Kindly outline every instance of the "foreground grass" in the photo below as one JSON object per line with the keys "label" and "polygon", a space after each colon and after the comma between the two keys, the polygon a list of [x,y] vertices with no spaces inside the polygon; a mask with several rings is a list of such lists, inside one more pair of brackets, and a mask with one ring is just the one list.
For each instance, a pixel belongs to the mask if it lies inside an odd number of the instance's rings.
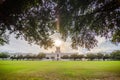
{"label": "foreground grass", "polygon": [[120,80],[120,61],[0,61],[0,80]]}

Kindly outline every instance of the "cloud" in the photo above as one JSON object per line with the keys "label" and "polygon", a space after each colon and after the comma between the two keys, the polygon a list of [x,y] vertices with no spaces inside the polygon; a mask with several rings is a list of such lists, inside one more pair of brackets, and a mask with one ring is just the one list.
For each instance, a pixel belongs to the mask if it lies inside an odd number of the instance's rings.
{"label": "cloud", "polygon": [[[10,37],[10,43],[3,46],[0,46],[0,51],[16,53],[18,52],[25,53],[34,53],[36,54],[40,52],[44,52],[49,53],[54,52],[56,48],[55,47],[51,48],[50,48],[47,50],[43,49],[45,48],[41,48],[37,45],[33,44],[32,45],[28,44],[28,42],[23,39],[15,39],[13,33]],[[62,41],[61,50],[61,52],[69,53],[72,52],[77,52],[81,54],[82,52],[83,54],[89,52],[95,53],[98,52],[111,52],[115,50],[120,50],[120,46],[118,43],[118,46],[114,44],[113,44],[108,40],[107,40],[103,37],[99,37],[99,36],[95,38],[98,40],[98,46],[94,48],[89,51],[87,51],[87,49],[79,47],[79,49],[77,50],[72,49],[70,45],[71,43],[71,41],[69,37],[66,42]],[[60,37],[60,35],[58,34],[56,34],[51,37],[54,39],[59,39]]]}
{"label": "cloud", "polygon": [[111,41],[107,40],[103,41],[102,42],[98,44],[98,46],[94,48],[87,52],[97,53],[100,52],[104,52],[108,53],[112,52],[116,50],[120,50],[120,45],[119,44],[117,45],[113,44]]}
{"label": "cloud", "polygon": [[4,51],[16,53],[15,52],[29,53],[36,53],[40,52],[40,47],[36,45],[32,44],[33,45],[28,44],[28,42],[24,40],[20,39],[15,39],[13,34],[12,36],[11,34],[10,39],[10,40],[9,44],[3,45],[5,46],[0,46],[0,51]]}

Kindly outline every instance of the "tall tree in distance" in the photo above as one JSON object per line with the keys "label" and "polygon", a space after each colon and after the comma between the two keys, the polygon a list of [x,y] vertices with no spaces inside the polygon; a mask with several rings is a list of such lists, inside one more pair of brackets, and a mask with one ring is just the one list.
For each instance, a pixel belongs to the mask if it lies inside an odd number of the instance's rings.
{"label": "tall tree in distance", "polygon": [[11,55],[7,54],[9,53],[3,52],[1,53],[0,54],[0,58],[4,59],[3,60],[9,57]]}
{"label": "tall tree in distance", "polygon": [[120,1],[118,0],[1,0],[0,5],[0,44],[7,42],[8,39],[3,36],[4,34],[5,36],[6,31],[9,31],[9,33],[14,33],[16,34],[16,38],[23,37],[30,43],[34,43],[41,46],[45,48],[52,47],[53,45],[53,41],[50,36],[52,34],[56,31],[55,30],[61,34],[63,39],[65,39],[69,36],[71,38],[72,42],[71,47],[76,48],[79,46],[84,47],[89,49],[94,47],[97,45],[97,41],[95,37],[99,35],[100,36],[104,37],[109,38],[114,42],[120,42]]}

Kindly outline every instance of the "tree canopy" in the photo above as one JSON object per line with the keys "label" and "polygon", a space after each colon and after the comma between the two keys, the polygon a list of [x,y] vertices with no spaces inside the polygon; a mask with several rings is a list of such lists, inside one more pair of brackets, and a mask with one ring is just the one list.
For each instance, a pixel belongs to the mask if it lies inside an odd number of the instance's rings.
{"label": "tree canopy", "polygon": [[66,39],[69,35],[72,41],[71,47],[75,48],[79,47],[77,46],[85,47],[89,49],[94,47],[97,45],[97,41],[95,37],[99,35],[103,37],[110,38],[114,42],[120,42],[120,1],[118,0],[1,0],[0,3],[0,44],[2,44],[8,42],[8,39],[6,33],[8,30],[11,35],[11,33],[15,33],[16,34],[16,38],[23,36],[28,42],[37,44],[44,47],[44,48],[51,47],[53,42],[50,36],[52,34],[56,31],[60,33],[61,34],[63,39]]}

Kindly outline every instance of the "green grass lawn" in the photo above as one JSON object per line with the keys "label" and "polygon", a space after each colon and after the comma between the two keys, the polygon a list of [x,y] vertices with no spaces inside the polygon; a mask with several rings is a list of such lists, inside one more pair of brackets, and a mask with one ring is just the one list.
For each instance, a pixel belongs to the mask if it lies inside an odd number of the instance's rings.
{"label": "green grass lawn", "polygon": [[0,80],[120,80],[120,61],[0,61]]}

